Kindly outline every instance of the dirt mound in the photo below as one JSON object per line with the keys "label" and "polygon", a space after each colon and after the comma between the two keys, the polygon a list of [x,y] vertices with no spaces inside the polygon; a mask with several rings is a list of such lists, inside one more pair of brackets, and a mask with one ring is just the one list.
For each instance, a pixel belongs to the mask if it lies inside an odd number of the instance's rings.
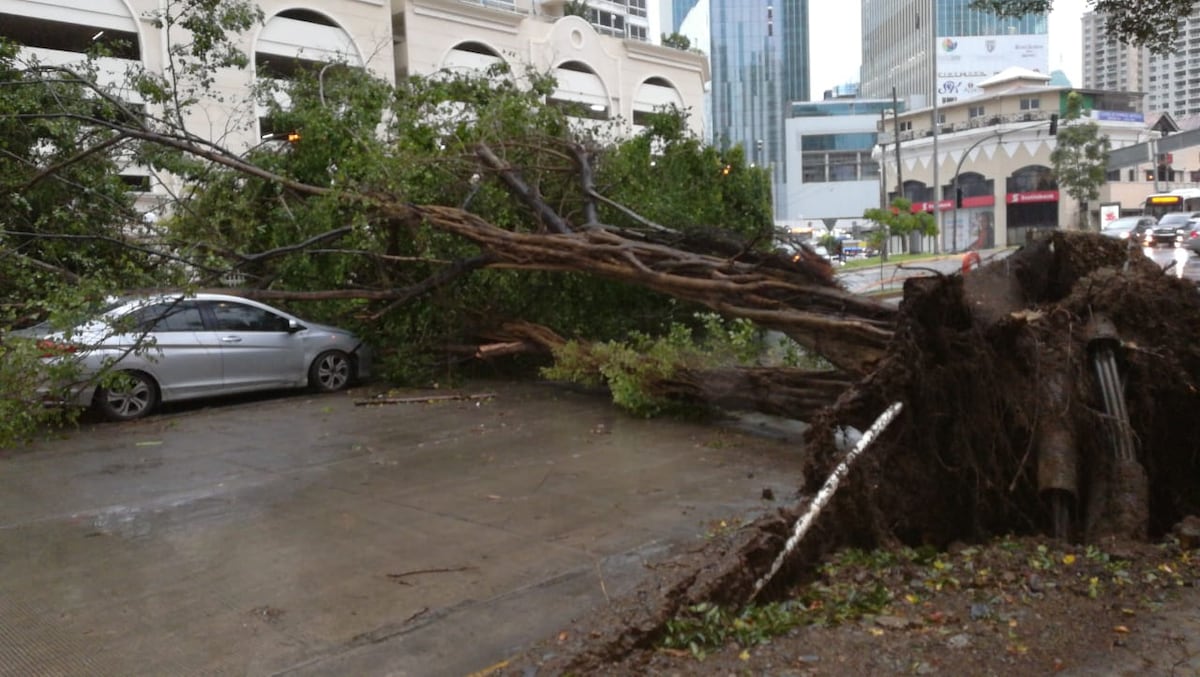
{"label": "dirt mound", "polygon": [[[1139,538],[1159,536],[1186,515],[1200,512],[1194,486],[1200,447],[1185,415],[1200,404],[1196,383],[1200,368],[1200,297],[1193,283],[1165,275],[1135,247],[1093,235],[1063,232],[1029,246],[970,275],[914,279],[907,283],[895,340],[884,363],[822,418],[812,433],[814,456],[806,490],[812,492],[822,482],[841,454],[833,443],[838,425],[863,424],[894,400],[905,403],[904,415],[855,470],[828,519],[857,546],[893,542],[944,545],[957,540],[975,541],[1006,533],[1055,533],[1073,540],[1094,540],[1106,535]],[[1128,421],[1109,411],[1096,368],[1102,350],[1112,354]],[[1133,442],[1124,462],[1116,442],[1124,430]],[[1055,525],[1054,503],[1063,511]]]}
{"label": "dirt mound", "polygon": [[[1196,383],[1200,368],[1200,295],[1192,283],[1166,275],[1137,248],[1094,235],[1058,232],[970,274],[907,280],[894,337],[881,363],[813,422],[807,442],[812,453],[802,494],[811,498],[843,457],[848,428],[863,429],[892,402],[904,403],[903,414],[853,468],[839,493],[758,602],[794,598],[829,553],[852,547],[868,549],[932,548],[936,553],[955,543],[986,543],[998,536],[1048,534],[1073,543],[1140,542],[1161,537],[1185,516],[1200,513],[1197,484],[1200,438],[1192,433],[1189,414],[1200,405]],[[664,567],[637,595],[595,615],[549,655],[526,657],[548,674],[597,672],[662,643],[669,622],[706,605],[737,610],[779,551],[802,505],[763,519],[727,541]]]}

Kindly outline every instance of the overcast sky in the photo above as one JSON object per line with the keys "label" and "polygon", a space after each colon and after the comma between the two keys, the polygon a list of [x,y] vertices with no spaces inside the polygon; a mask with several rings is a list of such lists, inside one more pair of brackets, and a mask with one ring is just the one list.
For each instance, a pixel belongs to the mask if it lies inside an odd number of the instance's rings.
{"label": "overcast sky", "polygon": [[[811,99],[820,100],[825,90],[850,82],[858,82],[861,57],[861,3],[856,1],[810,0],[810,46]],[[1082,87],[1081,66],[1081,30],[1080,17],[1088,8],[1087,0],[1054,0],[1049,22],[1049,57],[1051,70],[1063,70],[1073,85]]]}

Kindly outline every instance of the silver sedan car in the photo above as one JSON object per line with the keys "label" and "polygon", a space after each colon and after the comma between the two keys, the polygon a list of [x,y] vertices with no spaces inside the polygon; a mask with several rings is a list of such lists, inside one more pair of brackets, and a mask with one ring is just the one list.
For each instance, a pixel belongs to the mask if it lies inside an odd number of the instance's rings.
{"label": "silver sedan car", "polygon": [[370,354],[362,341],[349,331],[305,321],[266,304],[230,295],[204,293],[113,299],[91,321],[67,331],[56,331],[44,323],[17,333],[39,339],[45,360],[72,360],[78,367],[79,385],[72,388],[71,397],[81,406],[93,406],[109,420],[133,420],[152,412],[159,403],[246,392],[307,386],[318,392],[334,392],[370,375]]}

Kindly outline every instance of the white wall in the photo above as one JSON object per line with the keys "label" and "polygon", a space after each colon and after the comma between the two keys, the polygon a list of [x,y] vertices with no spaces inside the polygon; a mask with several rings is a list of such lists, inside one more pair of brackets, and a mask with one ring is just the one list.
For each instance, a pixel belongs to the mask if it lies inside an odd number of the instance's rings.
{"label": "white wall", "polygon": [[823,117],[790,118],[785,123],[787,170],[784,200],[784,213],[777,216],[784,219],[823,218],[860,218],[865,209],[879,206],[879,180],[803,183],[801,140],[804,135],[825,134],[872,133],[876,131],[877,115],[832,115]]}

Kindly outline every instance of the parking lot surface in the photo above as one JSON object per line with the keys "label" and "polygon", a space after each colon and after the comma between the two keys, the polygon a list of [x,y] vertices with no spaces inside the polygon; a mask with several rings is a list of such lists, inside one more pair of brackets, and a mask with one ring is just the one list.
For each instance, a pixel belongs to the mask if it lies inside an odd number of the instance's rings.
{"label": "parking lot surface", "polygon": [[173,675],[194,674],[464,675],[496,663],[641,581],[647,563],[775,506],[764,495],[790,500],[800,482],[799,442],[794,438],[761,436],[722,426],[636,419],[618,412],[604,397],[545,384],[484,383],[458,392],[492,397],[357,407],[363,392],[318,397],[297,395],[183,409],[130,424],[88,424],[0,454],[0,675]]}

